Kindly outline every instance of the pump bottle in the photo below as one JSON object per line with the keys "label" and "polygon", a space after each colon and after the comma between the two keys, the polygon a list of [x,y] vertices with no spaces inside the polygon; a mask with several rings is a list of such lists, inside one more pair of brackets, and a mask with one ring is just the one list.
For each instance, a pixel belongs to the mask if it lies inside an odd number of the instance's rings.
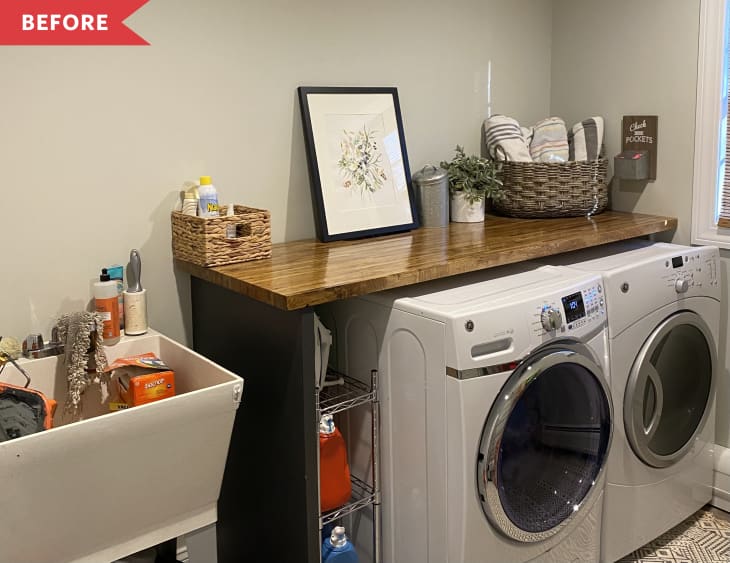
{"label": "pump bottle", "polygon": [[102,316],[103,324],[103,330],[102,332],[104,345],[114,345],[120,340],[120,322],[118,300],[118,288],[116,280],[111,280],[110,276],[106,268],[103,268],[98,282],[93,283],[93,289],[95,304],[95,310]]}

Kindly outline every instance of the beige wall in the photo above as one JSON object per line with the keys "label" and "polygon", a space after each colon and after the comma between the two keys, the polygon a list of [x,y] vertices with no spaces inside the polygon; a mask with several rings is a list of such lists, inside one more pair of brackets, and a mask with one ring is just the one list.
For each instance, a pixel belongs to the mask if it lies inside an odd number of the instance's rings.
{"label": "beige wall", "polygon": [[[612,208],[620,210],[664,214],[677,217],[680,223],[672,241],[681,244],[690,244],[690,238],[699,25],[699,0],[644,0],[640,2],[625,0],[555,0],[553,18],[551,111],[573,122],[591,115],[602,115],[606,120],[607,155],[612,157],[620,151],[620,129],[622,115],[659,115],[657,180],[646,184],[613,181],[611,188]],[[730,367],[728,355],[728,274],[730,267],[730,253],[722,251],[723,296],[724,300],[719,347],[721,372],[717,397],[717,443],[730,447]]]}
{"label": "beige wall", "polygon": [[644,0],[640,2],[625,0],[555,0],[553,18],[551,111],[572,123],[592,115],[602,115],[605,120],[606,155],[611,158],[621,150],[621,119],[623,115],[658,115],[658,164],[656,181],[645,183],[614,180],[610,187],[611,204],[614,209],[677,216],[680,222],[673,242],[688,244],[690,240],[691,203],[699,18],[699,0]]}
{"label": "beige wall", "polygon": [[3,265],[0,269],[0,334],[22,337],[32,330],[47,333],[59,313],[83,309],[90,299],[90,284],[102,266],[127,262],[130,248],[139,248],[143,261],[143,283],[149,291],[149,314],[151,325],[181,341],[190,341],[189,278],[172,270],[169,215],[183,181],[210,173],[223,199],[271,210],[274,241],[313,237],[314,230],[296,89],[299,85],[398,86],[412,171],[451,156],[457,142],[473,152],[479,151],[479,129],[487,107],[487,69],[491,60],[493,110],[533,122],[548,113],[550,82],[551,0],[471,0],[408,2],[250,1],[154,0],[127,21],[152,44],[148,47],[2,47],[0,70],[4,86],[0,91],[0,158],[4,186],[0,230],[3,240]]}

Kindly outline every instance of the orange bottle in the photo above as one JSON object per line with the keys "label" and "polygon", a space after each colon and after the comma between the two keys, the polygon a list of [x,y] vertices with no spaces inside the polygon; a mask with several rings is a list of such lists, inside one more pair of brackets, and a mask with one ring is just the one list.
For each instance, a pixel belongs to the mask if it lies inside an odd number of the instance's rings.
{"label": "orange bottle", "polygon": [[350,473],[344,439],[339,431],[335,426],[332,415],[323,415],[320,421],[319,441],[320,449],[320,510],[324,512],[340,507],[349,501],[352,492],[351,488]]}
{"label": "orange bottle", "polygon": [[104,345],[113,345],[120,341],[120,322],[118,300],[119,299],[117,281],[111,280],[107,269],[103,268],[98,282],[93,283],[93,287],[96,311],[102,316],[103,322],[103,341]]}

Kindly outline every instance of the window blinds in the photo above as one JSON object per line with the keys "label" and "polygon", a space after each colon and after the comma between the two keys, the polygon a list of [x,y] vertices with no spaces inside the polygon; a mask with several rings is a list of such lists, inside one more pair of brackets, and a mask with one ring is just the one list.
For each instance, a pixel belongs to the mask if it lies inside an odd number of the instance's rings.
{"label": "window blinds", "polygon": [[725,228],[730,228],[730,166],[727,165],[730,160],[730,120],[727,116],[730,115],[730,95],[727,96],[728,102],[726,118],[726,126],[724,144],[725,149],[721,157],[720,165],[723,172],[722,184],[720,187],[718,215],[718,227]]}
{"label": "window blinds", "polygon": [[725,113],[724,118],[725,124],[724,139],[721,139],[721,145],[725,147],[721,154],[719,163],[722,174],[722,184],[720,188],[717,225],[721,228],[730,228],[730,166],[727,165],[730,160],[730,119],[727,118],[730,114],[730,85],[727,79],[730,75],[728,45],[725,45],[725,68],[726,68],[724,97],[725,101]]}

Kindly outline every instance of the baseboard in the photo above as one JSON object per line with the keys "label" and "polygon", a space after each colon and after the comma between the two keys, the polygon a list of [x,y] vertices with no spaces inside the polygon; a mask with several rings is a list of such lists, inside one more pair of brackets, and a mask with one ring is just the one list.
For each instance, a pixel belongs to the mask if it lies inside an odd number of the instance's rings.
{"label": "baseboard", "polygon": [[725,511],[730,512],[730,449],[719,445],[715,445],[715,455],[714,478],[713,497],[711,503],[714,506]]}

